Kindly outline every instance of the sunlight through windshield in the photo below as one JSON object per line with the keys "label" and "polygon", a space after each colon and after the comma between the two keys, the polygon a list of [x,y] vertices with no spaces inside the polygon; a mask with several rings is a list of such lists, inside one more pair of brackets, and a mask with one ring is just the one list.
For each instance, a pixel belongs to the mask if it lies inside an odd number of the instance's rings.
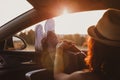
{"label": "sunlight through windshield", "polygon": [[[58,34],[77,34],[75,33],[83,34],[87,34],[87,28],[92,25],[96,25],[97,21],[101,18],[102,14],[106,11],[104,10],[98,10],[94,11],[88,11],[76,13],[68,14],[66,11],[64,15],[57,17],[53,18],[55,21],[55,32]],[[37,24],[42,24],[44,27],[44,25],[46,21],[44,21],[40,23]]]}
{"label": "sunlight through windshield", "polygon": [[[63,39],[69,40],[75,42],[78,47],[78,48],[86,50],[87,48],[87,37],[88,39],[87,31],[88,27],[92,25],[96,25],[97,22],[102,16],[105,11],[106,10],[104,10],[88,11],[76,13],[69,14],[66,9],[65,11],[64,9],[64,14],[60,16],[50,19],[46,20],[42,22],[40,22],[24,30],[20,33],[19,34],[20,36],[24,36],[25,37],[26,35],[26,39],[27,43],[28,42],[28,44],[32,45],[30,44],[34,45],[35,31],[36,26],[40,24],[43,28],[43,33],[46,34],[45,31],[45,26],[54,27],[55,27],[55,32],[57,36],[59,39],[60,40],[65,40]],[[30,41],[27,41],[28,40],[30,40]],[[32,47],[34,48],[33,45]],[[31,46],[30,47],[31,50]]]}

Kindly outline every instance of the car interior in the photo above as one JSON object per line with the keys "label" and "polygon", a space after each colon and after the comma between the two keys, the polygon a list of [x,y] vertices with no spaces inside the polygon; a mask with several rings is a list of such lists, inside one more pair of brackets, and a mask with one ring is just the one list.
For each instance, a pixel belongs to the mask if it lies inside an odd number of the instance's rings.
{"label": "car interior", "polygon": [[[30,27],[34,25],[52,18],[59,17],[63,11],[65,6],[68,9],[70,14],[74,14],[74,13],[91,11],[100,10],[105,10],[109,8],[113,8],[120,9],[120,1],[118,0],[27,0],[33,7],[32,9],[18,16],[0,27],[0,80],[54,80],[53,74],[53,70],[49,70],[48,68],[44,67],[40,61],[42,57],[42,52],[38,53],[34,50],[36,49],[28,49],[27,51],[28,43],[30,38],[26,38],[25,35],[25,33],[21,31],[26,31],[25,29]],[[69,64],[70,67],[66,68],[66,70],[65,72],[69,74],[70,73],[77,70],[80,70],[88,68],[85,64],[84,59],[87,52],[87,49],[86,49],[82,52],[86,54],[82,54],[76,55],[71,54],[67,54],[64,56],[69,56],[70,63]],[[35,37],[36,36],[31,36],[35,34],[30,28],[28,33],[31,34],[27,37],[32,37],[33,41],[30,44],[34,45]]]}

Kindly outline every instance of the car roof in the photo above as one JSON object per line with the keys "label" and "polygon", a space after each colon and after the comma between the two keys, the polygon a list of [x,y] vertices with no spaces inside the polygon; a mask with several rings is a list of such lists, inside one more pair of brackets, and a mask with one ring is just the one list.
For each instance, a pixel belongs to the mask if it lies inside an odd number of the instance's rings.
{"label": "car roof", "polygon": [[9,22],[3,25],[0,29],[0,40],[3,40],[7,38],[24,29],[34,24],[44,20],[58,16],[61,14],[62,8],[67,7],[70,11],[70,13],[80,12],[82,11],[99,10],[103,9],[112,8],[120,9],[120,4],[119,6],[120,1],[118,0],[27,0],[34,8],[28,11],[23,14],[22,14]]}

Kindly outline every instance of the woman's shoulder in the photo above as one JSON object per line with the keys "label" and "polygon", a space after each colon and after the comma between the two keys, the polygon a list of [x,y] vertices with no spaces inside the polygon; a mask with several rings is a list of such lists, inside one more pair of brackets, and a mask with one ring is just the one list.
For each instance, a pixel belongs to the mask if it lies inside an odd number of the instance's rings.
{"label": "woman's shoulder", "polygon": [[79,71],[73,72],[72,75],[71,73],[69,78],[71,78],[68,80],[101,80],[100,76],[94,73],[89,71],[90,70],[82,70],[84,71]]}

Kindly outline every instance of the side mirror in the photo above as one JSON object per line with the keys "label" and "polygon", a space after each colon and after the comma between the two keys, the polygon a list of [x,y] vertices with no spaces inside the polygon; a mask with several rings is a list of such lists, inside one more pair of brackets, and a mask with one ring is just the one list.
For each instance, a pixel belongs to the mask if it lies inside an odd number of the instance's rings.
{"label": "side mirror", "polygon": [[22,37],[17,36],[13,36],[5,40],[3,44],[4,44],[4,49],[2,50],[22,50],[26,48],[27,47],[27,43],[26,42]]}
{"label": "side mirror", "polygon": [[21,37],[17,36],[13,36],[13,42],[14,50],[22,50],[26,48],[27,46],[26,41]]}

